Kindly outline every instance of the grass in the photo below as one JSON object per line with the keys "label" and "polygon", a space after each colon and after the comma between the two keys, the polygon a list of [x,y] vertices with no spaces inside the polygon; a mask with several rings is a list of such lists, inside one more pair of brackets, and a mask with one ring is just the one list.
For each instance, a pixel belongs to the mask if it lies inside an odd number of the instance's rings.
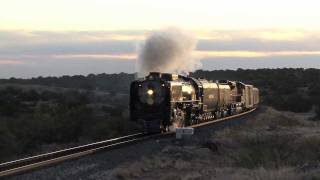
{"label": "grass", "polygon": [[308,120],[314,114],[301,114],[277,111],[271,108],[267,107],[265,112],[261,113],[254,118],[241,125],[227,128],[214,133],[204,144],[197,144],[182,146],[178,146],[174,144],[169,145],[154,155],[144,157],[138,161],[124,164],[112,170],[106,179],[157,179],[161,180],[170,179],[185,180],[218,179],[224,180],[231,179],[239,179],[271,180],[275,179],[292,180],[304,179],[309,180],[320,180],[320,123]]}
{"label": "grass", "polygon": [[270,108],[268,108],[265,113],[258,116],[255,120],[249,121],[246,125],[227,129],[219,132],[212,137],[219,142],[221,151],[231,165],[237,167],[253,169],[257,167],[274,168],[279,168],[285,166],[299,166],[305,164],[320,162],[320,136],[319,125],[313,122],[308,122],[307,118],[304,120],[285,113],[281,113]]}

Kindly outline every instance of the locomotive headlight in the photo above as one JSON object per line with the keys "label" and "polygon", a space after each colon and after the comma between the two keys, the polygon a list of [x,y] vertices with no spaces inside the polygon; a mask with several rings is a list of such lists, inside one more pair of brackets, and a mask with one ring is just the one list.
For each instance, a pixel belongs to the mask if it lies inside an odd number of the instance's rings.
{"label": "locomotive headlight", "polygon": [[153,96],[154,91],[151,89],[150,88],[147,92],[147,94],[151,96],[152,94]]}

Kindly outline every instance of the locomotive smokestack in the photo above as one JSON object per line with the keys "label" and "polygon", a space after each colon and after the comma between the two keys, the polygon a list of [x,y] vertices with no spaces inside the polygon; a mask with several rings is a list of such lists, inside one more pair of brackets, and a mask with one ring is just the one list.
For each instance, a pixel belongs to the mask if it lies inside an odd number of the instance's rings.
{"label": "locomotive smokestack", "polygon": [[147,75],[150,72],[175,73],[181,73],[186,74],[193,71],[201,65],[199,61],[192,57],[192,53],[196,46],[197,42],[195,38],[191,34],[174,28],[170,28],[162,31],[157,31],[151,34],[140,47],[139,51],[139,55],[137,63],[138,72],[140,77]]}

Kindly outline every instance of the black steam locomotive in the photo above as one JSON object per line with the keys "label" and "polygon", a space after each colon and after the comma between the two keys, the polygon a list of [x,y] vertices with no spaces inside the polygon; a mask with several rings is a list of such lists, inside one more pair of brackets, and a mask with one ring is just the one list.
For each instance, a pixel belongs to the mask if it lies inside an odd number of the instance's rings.
{"label": "black steam locomotive", "polygon": [[249,110],[257,106],[259,102],[259,90],[251,85],[248,85],[241,82],[224,80],[214,82],[203,79],[198,79],[181,75],[155,72],[152,72],[143,79],[131,82],[130,93],[130,112],[131,120],[139,122],[143,124],[146,132],[151,133],[169,131],[173,131],[178,127],[183,127],[223,117],[229,116]]}

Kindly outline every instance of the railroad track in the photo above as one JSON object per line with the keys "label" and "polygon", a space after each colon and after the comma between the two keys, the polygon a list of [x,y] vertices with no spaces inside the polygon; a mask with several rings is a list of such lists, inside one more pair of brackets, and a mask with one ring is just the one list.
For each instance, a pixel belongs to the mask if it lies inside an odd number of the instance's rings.
{"label": "railroad track", "polygon": [[[171,135],[175,132],[169,132],[162,134],[154,134],[148,135],[143,133],[139,133],[116,138],[84,145],[62,150],[30,157],[0,164],[0,178],[3,177],[21,174],[25,172],[33,170],[44,167],[50,166],[64,161],[73,159],[81,157],[98,152],[103,150],[115,148],[148,139],[155,138],[163,137],[167,135]],[[224,121],[242,116],[252,112],[257,109],[252,109],[252,110],[231,116],[214,120],[209,121],[194,125],[189,126],[195,128]]]}
{"label": "railroad track", "polygon": [[101,151],[101,150],[115,148],[124,145],[140,141],[149,137],[142,133],[134,134],[117,138],[107,140],[93,143],[62,150],[44,154],[39,155],[26,158],[8,162],[0,164],[0,177],[15,175],[28,171],[47,166],[52,165],[64,161],[80,157]]}

